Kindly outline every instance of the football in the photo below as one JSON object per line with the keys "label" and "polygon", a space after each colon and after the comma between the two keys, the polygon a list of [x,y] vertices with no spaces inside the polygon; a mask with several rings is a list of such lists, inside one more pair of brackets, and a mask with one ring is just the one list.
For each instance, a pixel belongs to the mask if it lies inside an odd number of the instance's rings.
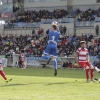
{"label": "football", "polygon": [[59,27],[59,23],[57,21],[53,21],[52,24],[53,25],[57,26],[58,27]]}

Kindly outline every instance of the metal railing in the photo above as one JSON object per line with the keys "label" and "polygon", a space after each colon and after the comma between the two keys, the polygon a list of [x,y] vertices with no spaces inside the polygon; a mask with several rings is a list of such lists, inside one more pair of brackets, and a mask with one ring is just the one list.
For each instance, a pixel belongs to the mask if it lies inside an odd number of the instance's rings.
{"label": "metal railing", "polygon": [[80,27],[85,27],[90,26],[88,27],[93,27],[95,22],[93,21],[76,21],[75,26]]}
{"label": "metal railing", "polygon": [[22,22],[11,23],[7,23],[5,24],[5,28],[25,28],[25,27],[29,28],[33,27],[31,28],[39,28],[40,26],[40,24],[50,24],[54,21],[56,21],[60,23],[74,23],[74,18],[68,18],[64,17],[66,18],[53,19],[41,19],[41,21],[39,22],[28,23]]}
{"label": "metal railing", "polygon": [[7,23],[3,26],[7,29],[8,28],[39,28],[40,26],[40,22],[38,23],[28,23],[21,22],[17,23]]}
{"label": "metal railing", "polygon": [[95,22],[100,22],[100,17],[96,17],[95,20]]}
{"label": "metal railing", "polygon": [[61,18],[63,19],[42,19],[41,22],[35,22],[31,23],[33,22],[29,23],[22,22],[14,23],[7,23],[5,24],[5,28],[40,28],[40,25],[43,24],[50,24],[54,21],[56,21],[60,23],[60,24],[67,23],[72,23],[77,27],[94,27],[94,23],[96,22],[90,21],[92,22],[88,21],[79,21],[81,22],[78,21],[74,22],[74,18],[68,18],[70,19],[66,18]]}
{"label": "metal railing", "polygon": [[[96,33],[94,28],[89,28],[85,27],[87,28],[67,28],[66,33],[65,31],[65,35],[69,34],[70,35],[76,34],[77,35],[82,35],[82,33],[85,34],[94,34],[95,36],[95,32]],[[33,28],[28,28],[30,29],[26,28],[20,29],[16,29],[10,28],[12,29],[8,29],[0,30],[0,34],[5,34],[5,35],[9,34],[18,35],[22,35],[20,34],[25,35],[27,34],[32,35],[32,32]],[[35,28],[35,33],[37,34],[39,29],[40,28]],[[43,36],[44,35],[45,35],[47,30],[44,30]],[[64,34],[64,31],[61,32]]]}

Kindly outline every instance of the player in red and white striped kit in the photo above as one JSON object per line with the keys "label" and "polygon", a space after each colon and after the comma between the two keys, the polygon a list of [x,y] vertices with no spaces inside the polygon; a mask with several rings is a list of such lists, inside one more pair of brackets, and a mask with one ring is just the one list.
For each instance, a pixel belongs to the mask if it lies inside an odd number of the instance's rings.
{"label": "player in red and white striped kit", "polygon": [[24,50],[21,50],[20,59],[21,59],[22,69],[25,69],[26,68],[25,63],[25,57]]}
{"label": "player in red and white striped kit", "polygon": [[0,75],[2,76],[6,83],[7,83],[12,80],[12,78],[8,79],[5,74],[3,70],[2,58],[0,56]]}
{"label": "player in red and white striped kit", "polygon": [[[79,65],[80,66],[85,70],[86,70],[86,81],[89,82],[90,80],[93,81],[94,73],[94,68],[90,62],[89,60],[88,49],[86,47],[86,42],[85,41],[81,41],[81,43],[80,41],[81,47],[77,49],[79,50],[76,51],[76,61]],[[89,76],[90,74],[90,77],[89,78]],[[91,78],[92,79],[88,79],[90,78]],[[90,72],[91,73],[89,73],[89,72]]]}

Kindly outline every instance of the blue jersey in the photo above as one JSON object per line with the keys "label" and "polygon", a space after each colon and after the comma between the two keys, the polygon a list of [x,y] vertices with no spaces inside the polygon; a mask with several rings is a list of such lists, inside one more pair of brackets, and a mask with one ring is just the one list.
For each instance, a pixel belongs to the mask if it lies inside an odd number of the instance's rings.
{"label": "blue jersey", "polygon": [[60,35],[60,31],[59,30],[55,31],[54,32],[51,28],[49,31],[49,37],[48,44],[45,50],[44,49],[44,54],[50,55],[53,56],[57,56],[57,42],[59,42]]}
{"label": "blue jersey", "polygon": [[49,39],[48,43],[51,43],[49,42],[56,44],[57,44],[58,41],[59,43],[60,33],[61,32],[57,31],[49,30]]}

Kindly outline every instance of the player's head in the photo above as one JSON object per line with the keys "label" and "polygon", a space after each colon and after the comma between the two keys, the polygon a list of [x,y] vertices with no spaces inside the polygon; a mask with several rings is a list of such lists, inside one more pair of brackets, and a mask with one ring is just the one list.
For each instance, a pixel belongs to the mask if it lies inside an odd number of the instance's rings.
{"label": "player's head", "polygon": [[52,26],[56,26],[58,28],[59,27],[59,23],[57,21],[53,21],[52,24]]}
{"label": "player's head", "polygon": [[86,46],[86,42],[85,41],[81,41],[80,43],[81,47],[85,48]]}

